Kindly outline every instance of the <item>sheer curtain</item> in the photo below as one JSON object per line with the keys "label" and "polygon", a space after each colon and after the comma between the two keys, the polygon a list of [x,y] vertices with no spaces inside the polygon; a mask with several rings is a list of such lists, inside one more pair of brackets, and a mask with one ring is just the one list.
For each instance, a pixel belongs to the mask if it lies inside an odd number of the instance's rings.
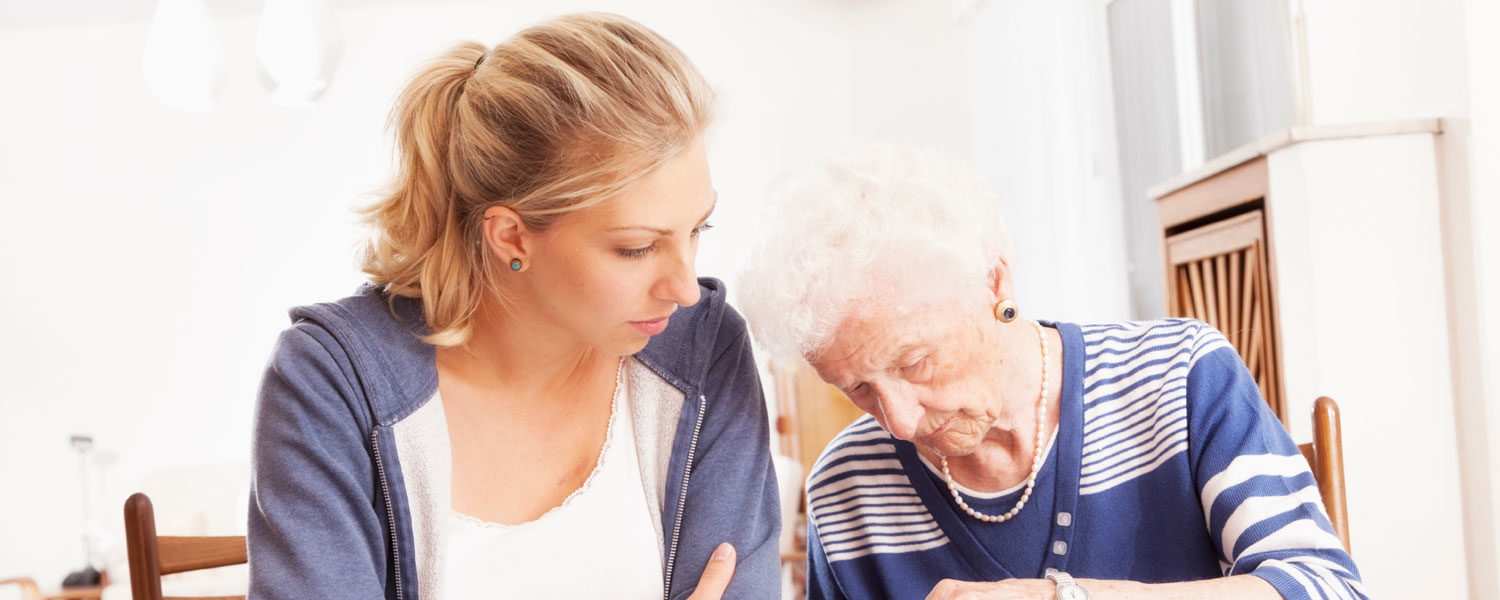
{"label": "sheer curtain", "polygon": [[1197,0],[1198,47],[1200,59],[1206,157],[1210,159],[1273,132],[1302,123],[1302,97],[1294,31],[1288,0],[1258,0],[1251,2],[1236,0]]}
{"label": "sheer curtain", "polygon": [[1123,211],[1112,101],[1104,5],[1097,0],[1008,1],[988,0],[972,13],[972,104],[976,162],[996,188],[1017,249],[1013,264],[1018,302],[1025,316],[1087,322],[1131,317]]}
{"label": "sheer curtain", "polygon": [[1112,0],[1107,3],[1109,51],[1119,147],[1133,314],[1141,319],[1164,315],[1162,260],[1155,204],[1145,193],[1149,186],[1198,167],[1211,159],[1272,132],[1302,123],[1306,103],[1293,5],[1287,0]]}
{"label": "sheer curtain", "polygon": [[1129,283],[1134,318],[1156,318],[1165,314],[1163,259],[1155,203],[1146,195],[1149,186],[1181,172],[1189,165],[1202,164],[1201,117],[1194,118],[1197,111],[1196,88],[1184,91],[1178,87],[1178,66],[1184,59],[1174,49],[1188,40],[1179,40],[1175,27],[1179,5],[1160,0],[1115,0],[1107,6],[1114,99],[1121,168],[1121,185],[1126,223],[1126,237],[1131,275]]}

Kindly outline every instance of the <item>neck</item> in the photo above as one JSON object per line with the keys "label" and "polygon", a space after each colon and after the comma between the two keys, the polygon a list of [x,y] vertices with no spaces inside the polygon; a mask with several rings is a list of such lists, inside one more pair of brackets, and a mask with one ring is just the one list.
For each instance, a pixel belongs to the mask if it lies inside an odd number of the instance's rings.
{"label": "neck", "polygon": [[497,396],[523,400],[573,397],[572,392],[585,388],[608,366],[610,374],[619,357],[611,356],[585,343],[521,305],[503,307],[495,302],[487,302],[477,311],[473,335],[465,345],[439,350],[439,363],[448,371],[480,388],[500,392]]}
{"label": "neck", "polygon": [[992,347],[996,349],[996,358],[990,361],[991,381],[995,382],[989,397],[996,399],[996,405],[990,412],[992,419],[991,425],[974,451],[966,455],[950,457],[948,462],[955,481],[975,491],[991,492],[1007,489],[1025,481],[1030,474],[1033,456],[1039,451],[1038,432],[1043,446],[1059,423],[1062,342],[1053,329],[1042,327],[1043,335],[1047,336],[1046,383],[1046,403],[1039,430],[1038,422],[1039,396],[1042,392],[1043,354],[1036,328],[1030,321],[1018,320],[1009,324],[996,323]]}

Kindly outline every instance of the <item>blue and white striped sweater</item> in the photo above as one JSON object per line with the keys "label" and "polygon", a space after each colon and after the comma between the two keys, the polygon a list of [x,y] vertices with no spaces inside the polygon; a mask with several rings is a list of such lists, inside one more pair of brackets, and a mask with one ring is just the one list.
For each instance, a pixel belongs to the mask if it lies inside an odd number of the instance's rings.
{"label": "blue and white striped sweater", "polygon": [[[1047,567],[1067,571],[1076,577],[1160,582],[1192,580],[1247,573],[1267,579],[1285,598],[1365,598],[1356,566],[1332,532],[1307,463],[1264,402],[1236,353],[1216,330],[1195,320],[1089,325],[1055,324],[1063,339],[1064,367],[1060,426],[1038,485],[1048,484],[1012,523],[982,524],[955,510],[941,485],[908,442],[894,439],[867,416],[850,425],[828,447],[809,476],[809,598],[922,598],[943,577],[975,581],[1041,577]],[[1044,557],[1039,562],[1014,560],[1028,552]]]}

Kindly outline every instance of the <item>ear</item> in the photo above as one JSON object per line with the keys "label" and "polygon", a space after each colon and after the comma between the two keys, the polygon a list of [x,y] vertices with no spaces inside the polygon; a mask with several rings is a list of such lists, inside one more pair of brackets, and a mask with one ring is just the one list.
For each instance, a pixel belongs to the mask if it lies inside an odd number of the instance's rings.
{"label": "ear", "polygon": [[1008,299],[1014,299],[1013,281],[1007,259],[997,258],[990,272],[990,289],[994,296],[993,304]]}
{"label": "ear", "polygon": [[511,208],[502,206],[492,206],[485,211],[482,226],[482,240],[489,252],[503,263],[509,263],[514,259],[520,259],[524,267],[530,264],[528,252],[533,245],[535,236],[519,214]]}

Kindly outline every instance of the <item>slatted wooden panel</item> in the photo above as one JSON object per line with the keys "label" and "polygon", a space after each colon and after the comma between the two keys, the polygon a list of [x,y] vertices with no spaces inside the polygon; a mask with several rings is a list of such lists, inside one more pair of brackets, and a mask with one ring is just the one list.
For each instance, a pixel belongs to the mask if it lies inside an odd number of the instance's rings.
{"label": "slatted wooden panel", "polygon": [[1169,313],[1173,316],[1199,319],[1216,327],[1230,342],[1249,368],[1265,399],[1284,424],[1286,419],[1276,335],[1274,303],[1267,261],[1264,219],[1261,211],[1256,210],[1169,237],[1166,241],[1166,253],[1171,278],[1169,288]]}

